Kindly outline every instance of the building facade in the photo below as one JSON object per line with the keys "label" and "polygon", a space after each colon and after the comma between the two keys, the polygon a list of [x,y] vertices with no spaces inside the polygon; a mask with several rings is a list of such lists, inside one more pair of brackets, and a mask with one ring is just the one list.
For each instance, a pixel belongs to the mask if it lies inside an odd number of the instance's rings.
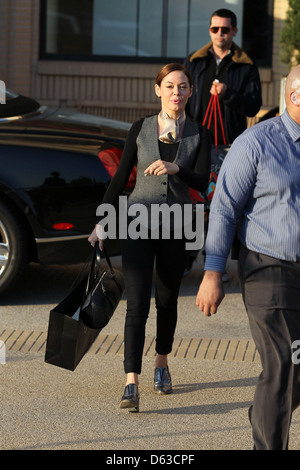
{"label": "building facade", "polygon": [[0,78],[11,89],[34,98],[43,104],[68,108],[119,119],[130,122],[157,109],[158,103],[154,91],[154,79],[162,64],[172,61],[182,61],[187,54],[209,42],[208,28],[210,14],[217,8],[228,8],[236,12],[238,17],[239,36],[236,42],[258,62],[263,94],[263,112],[279,105],[281,78],[289,72],[279,58],[279,37],[286,15],[289,0],[232,0],[224,1],[188,0],[184,2],[176,0],[77,0],[0,0]]}

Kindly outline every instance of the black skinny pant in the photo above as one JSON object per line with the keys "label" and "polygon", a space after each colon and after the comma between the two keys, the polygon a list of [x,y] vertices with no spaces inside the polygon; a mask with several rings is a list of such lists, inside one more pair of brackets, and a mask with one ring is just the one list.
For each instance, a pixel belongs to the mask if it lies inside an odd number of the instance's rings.
{"label": "black skinny pant", "polygon": [[255,393],[251,419],[254,443],[256,450],[286,450],[288,446],[289,432],[292,413],[300,403],[300,367],[292,357],[294,350],[291,344],[296,340],[300,340],[300,263],[281,261],[274,258],[249,251],[242,246],[239,259],[239,266],[243,295],[252,335],[261,359],[262,371],[259,377]]}
{"label": "black skinny pant", "polygon": [[155,299],[157,314],[156,352],[163,355],[171,353],[173,340],[177,322],[177,303],[179,290],[185,266],[186,253],[184,239],[164,240],[139,239],[135,240],[129,238],[122,241],[122,261],[125,284],[125,290],[127,297],[127,307],[124,334],[124,365],[125,373],[133,372],[141,374],[142,359],[145,337],[146,324],[150,307],[154,266],[155,262]]}

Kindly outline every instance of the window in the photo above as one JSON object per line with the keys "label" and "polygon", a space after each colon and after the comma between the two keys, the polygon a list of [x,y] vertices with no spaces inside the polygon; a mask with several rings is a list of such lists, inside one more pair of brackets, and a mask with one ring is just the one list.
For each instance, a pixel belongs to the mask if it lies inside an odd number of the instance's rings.
{"label": "window", "polygon": [[41,58],[49,59],[114,61],[149,62],[164,62],[168,60],[181,60],[193,51],[210,42],[208,27],[211,13],[219,8],[227,8],[233,10],[237,15],[239,31],[234,41],[242,47],[261,65],[270,65],[272,45],[272,24],[273,0],[209,0],[150,0],[80,0],[41,0]]}

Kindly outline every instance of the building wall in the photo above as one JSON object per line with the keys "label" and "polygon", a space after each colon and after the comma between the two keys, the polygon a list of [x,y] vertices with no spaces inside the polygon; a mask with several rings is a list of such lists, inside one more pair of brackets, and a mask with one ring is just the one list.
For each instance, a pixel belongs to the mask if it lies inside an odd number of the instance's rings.
{"label": "building wall", "polygon": [[286,65],[281,62],[279,58],[280,46],[280,34],[281,30],[284,25],[284,21],[286,17],[286,13],[288,9],[288,0],[275,0],[274,5],[274,22],[273,45],[272,70],[272,81],[270,85],[267,90],[267,95],[266,99],[270,101],[275,101],[278,105],[280,94],[280,84],[282,77],[287,75],[288,69]]}
{"label": "building wall", "polygon": [[[0,79],[5,81],[7,87],[26,95],[30,95],[44,104],[69,108],[129,121],[133,121],[139,117],[158,109],[158,102],[154,92],[154,79],[161,64],[104,63],[92,62],[54,61],[39,60],[39,44],[40,4],[39,0],[0,0],[0,42],[3,46],[0,51]],[[279,104],[281,77],[287,73],[287,67],[279,62],[279,38],[288,6],[288,0],[274,0],[274,11],[273,62],[272,69],[260,69],[263,94],[263,107],[267,110]]]}
{"label": "building wall", "polygon": [[31,92],[32,74],[32,62],[34,30],[32,23],[34,7],[36,2],[29,0],[2,0],[0,3],[0,44],[2,45],[0,53],[0,69],[1,79],[5,81],[7,87],[26,93]]}

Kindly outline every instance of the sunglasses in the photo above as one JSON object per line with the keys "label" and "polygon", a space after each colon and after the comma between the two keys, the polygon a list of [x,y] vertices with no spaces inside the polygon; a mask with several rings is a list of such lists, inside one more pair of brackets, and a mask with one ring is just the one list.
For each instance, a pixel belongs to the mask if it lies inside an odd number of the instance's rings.
{"label": "sunglasses", "polygon": [[215,35],[219,30],[220,28],[223,34],[227,34],[231,31],[232,27],[223,27],[213,26],[209,28],[210,32],[214,33]]}

